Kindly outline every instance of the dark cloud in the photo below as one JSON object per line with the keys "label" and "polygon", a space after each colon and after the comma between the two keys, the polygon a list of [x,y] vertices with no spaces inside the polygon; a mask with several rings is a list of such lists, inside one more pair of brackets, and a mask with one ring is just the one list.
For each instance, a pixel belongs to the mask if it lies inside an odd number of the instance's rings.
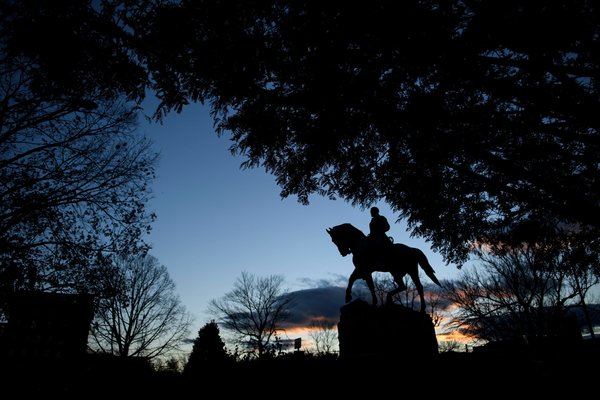
{"label": "dark cloud", "polygon": [[[288,293],[288,296],[293,296],[295,305],[291,311],[292,314],[285,324],[286,329],[309,327],[313,321],[318,320],[328,324],[337,324],[339,321],[340,309],[345,303],[345,291],[348,278],[343,276],[338,276],[331,280],[320,280],[316,281],[307,278],[302,280],[309,288]],[[353,299],[359,298],[369,302],[371,301],[370,293],[366,285],[363,280],[357,280],[353,287],[352,294]],[[438,299],[437,307],[444,309],[449,305],[445,300]],[[430,289],[433,291],[438,288],[432,284],[430,288],[427,284],[426,291]]]}
{"label": "dark cloud", "polygon": [[[345,303],[345,286],[335,285],[331,285],[332,282],[323,281],[319,281],[322,286],[290,292],[288,295],[293,297],[295,306],[293,307],[291,316],[284,325],[285,329],[304,328],[309,327],[313,322],[318,321],[327,324],[335,325],[339,322],[340,310]],[[589,304],[587,312],[596,333],[600,323],[600,305],[596,304]],[[569,313],[574,314],[581,325],[581,328],[585,331],[587,327],[587,321],[584,313],[580,306],[569,308]],[[369,302],[370,297],[367,288],[358,283],[353,292],[353,298],[361,298]],[[437,299],[436,307],[440,310],[445,310],[449,305],[446,300]],[[434,293],[440,289],[432,285],[425,289]],[[315,285],[315,280],[310,283]],[[327,282],[331,286],[326,286]]]}
{"label": "dark cloud", "polygon": [[339,320],[340,309],[345,303],[345,287],[333,286],[327,287],[320,287],[295,291],[288,294],[288,296],[292,296],[294,300],[294,305],[291,316],[286,322],[286,328],[304,327],[309,326],[314,320],[321,320],[327,323],[337,324]]}

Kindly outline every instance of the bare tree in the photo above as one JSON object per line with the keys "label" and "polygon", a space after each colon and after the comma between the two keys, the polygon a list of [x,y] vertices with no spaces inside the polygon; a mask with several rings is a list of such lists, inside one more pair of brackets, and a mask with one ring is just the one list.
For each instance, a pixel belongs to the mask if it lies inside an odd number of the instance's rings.
{"label": "bare tree", "polygon": [[578,296],[582,311],[588,331],[592,339],[595,339],[593,318],[591,314],[588,300],[594,301],[589,289],[596,287],[600,284],[600,272],[598,269],[598,256],[596,252],[584,245],[569,251],[567,256],[564,259],[563,265],[567,270],[567,283]]}
{"label": "bare tree", "polygon": [[463,346],[460,342],[452,340],[448,340],[450,341],[444,341],[439,344],[439,352],[442,353],[461,351],[461,350]]}
{"label": "bare tree", "polygon": [[427,297],[429,309],[429,314],[431,318],[433,325],[437,328],[441,326],[443,322],[444,318],[442,312],[445,308],[445,302],[443,296],[439,287],[434,288],[434,289],[427,292]]}
{"label": "bare tree", "polygon": [[458,311],[453,319],[455,327],[466,335],[486,340],[498,340],[523,336],[532,337],[561,334],[563,318],[568,307],[581,305],[580,297],[582,293],[586,293],[597,281],[580,279],[576,281],[584,287],[573,285],[573,274],[571,268],[565,267],[564,253],[548,253],[548,249],[525,248],[508,250],[501,254],[492,255],[480,253],[482,264],[479,269],[463,273],[460,279],[448,282],[445,286],[444,296],[457,307]]}
{"label": "bare tree", "polygon": [[278,333],[283,331],[282,324],[290,315],[290,310],[294,303],[293,299],[283,287],[284,279],[282,275],[273,275],[266,277],[257,277],[244,271],[234,284],[233,290],[225,294],[222,298],[211,300],[208,308],[209,312],[215,316],[223,328],[233,333],[235,342],[249,349],[250,353],[261,357],[269,352]]}
{"label": "bare tree", "polygon": [[151,359],[176,353],[188,335],[193,320],[175,293],[175,284],[169,276],[166,266],[159,264],[155,257],[148,255],[143,257],[116,258],[113,272],[104,282],[108,290],[112,290],[112,295],[100,299],[91,332],[93,342],[91,346],[95,350],[120,356],[143,356]]}
{"label": "bare tree", "polygon": [[333,353],[338,343],[338,335],[336,325],[323,319],[313,319],[310,325],[311,331],[310,329],[309,335],[313,341],[314,341],[317,353],[324,354]]}

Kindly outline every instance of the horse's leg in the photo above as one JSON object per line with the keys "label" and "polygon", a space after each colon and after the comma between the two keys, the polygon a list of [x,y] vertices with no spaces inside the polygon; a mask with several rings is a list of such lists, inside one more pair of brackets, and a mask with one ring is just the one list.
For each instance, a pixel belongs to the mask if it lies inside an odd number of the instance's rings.
{"label": "horse's leg", "polygon": [[401,279],[393,279],[396,283],[397,287],[394,289],[388,292],[386,296],[386,304],[392,304],[393,302],[393,297],[397,294],[407,289],[406,285],[405,285]]}
{"label": "horse's leg", "polygon": [[424,295],[424,289],[417,272],[413,273],[410,274],[410,275],[417,289],[419,296],[421,305],[420,306],[420,310],[421,312],[425,312],[426,306]]}
{"label": "horse's leg", "polygon": [[351,301],[352,297],[352,289],[353,285],[356,280],[356,279],[360,278],[359,274],[356,269],[355,269],[352,273],[349,278],[348,285],[346,290],[345,301],[347,303]]}
{"label": "horse's leg", "polygon": [[365,274],[364,279],[367,284],[368,287],[372,296],[372,305],[375,306],[377,305],[377,298],[375,292],[374,282],[371,274]]}
{"label": "horse's leg", "polygon": [[392,273],[392,275],[397,287],[394,289],[388,292],[386,296],[386,304],[392,304],[393,302],[393,297],[397,294],[407,289],[406,285],[404,284],[403,277],[405,275],[396,274]]}

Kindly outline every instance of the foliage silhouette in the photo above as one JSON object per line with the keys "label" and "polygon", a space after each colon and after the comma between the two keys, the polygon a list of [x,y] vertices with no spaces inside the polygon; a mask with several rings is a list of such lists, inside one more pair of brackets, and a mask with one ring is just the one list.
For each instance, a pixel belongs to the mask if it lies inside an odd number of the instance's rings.
{"label": "foliage silhouette", "polygon": [[[424,374],[423,370],[439,371],[435,382],[445,387],[464,386],[465,390],[486,393],[487,388],[499,394],[529,396],[550,395],[557,390],[557,382],[563,387],[568,387],[569,393],[575,395],[589,394],[590,385],[585,383],[595,377],[595,368],[573,368],[572,365],[584,365],[600,355],[600,348],[596,343],[581,343],[569,354],[556,352],[551,357],[534,357],[525,350],[497,352],[489,351],[478,351],[470,353],[446,352],[428,361],[426,366],[416,362],[379,365],[370,363],[368,358],[362,363],[346,362],[331,354],[321,355],[293,352],[274,358],[239,361],[227,373],[212,381],[206,382],[199,379],[184,379],[182,374],[165,373],[148,369],[147,365],[134,358],[116,360],[112,359],[90,360],[66,370],[50,364],[36,373],[25,373],[2,365],[5,389],[18,389],[21,394],[49,395],[54,394],[70,395],[93,389],[95,395],[112,395],[116,394],[147,397],[185,395],[201,387],[213,386],[229,394],[242,396],[259,391],[281,391],[290,390],[303,395],[350,396],[356,394],[357,386],[366,379],[373,382],[380,381],[393,382],[400,379],[400,384],[423,385],[431,384],[431,374]],[[397,393],[398,385],[381,385],[377,393],[391,396]],[[63,375],[67,370],[71,375]]]}
{"label": "foliage silhouette", "polygon": [[336,3],[307,4],[285,1],[274,4],[252,1],[216,5],[212,2],[189,2],[180,7],[163,7],[146,22],[152,41],[186,37],[166,49],[147,46],[146,58],[155,75],[157,91],[163,101],[160,112],[179,109],[188,102],[210,100],[220,133],[232,133],[232,152],[247,157],[244,167],[263,167],[275,176],[283,197],[296,195],[301,203],[308,203],[311,194],[339,197],[364,207],[383,198],[408,224],[413,234],[426,238],[449,262],[464,263],[474,242],[522,244],[549,241],[595,244],[600,229],[599,154],[597,117],[600,66],[596,34],[600,19],[593,2],[582,0],[545,4],[516,0],[507,2],[417,1],[383,2],[367,8],[360,4]]}
{"label": "foliage silhouette", "polygon": [[600,217],[598,121],[600,60],[597,32],[600,20],[594,1],[572,0],[545,4],[520,0],[481,2],[415,0],[377,3],[372,6],[339,2],[300,3],[287,0],[274,4],[255,0],[220,3],[202,0],[191,2],[124,2],[40,4],[36,2],[2,3],[7,51],[35,60],[36,89],[72,95],[97,91],[107,97],[122,94],[137,102],[150,90],[160,98],[157,119],[192,102],[210,102],[218,133],[231,133],[232,152],[246,157],[243,167],[263,167],[275,176],[283,197],[296,196],[305,204],[313,194],[342,198],[362,207],[384,199],[417,236],[424,237],[450,262],[465,263],[474,242],[522,244],[546,241],[581,243],[597,246]]}
{"label": "foliage silhouette", "polygon": [[217,323],[214,320],[204,325],[199,331],[197,337],[194,341],[193,347],[183,371],[185,375],[197,375],[210,373],[218,369],[232,365],[234,361],[233,356],[228,353],[226,346],[220,335],[220,331]]}
{"label": "foliage silhouette", "polygon": [[[110,266],[110,255],[146,251],[148,247],[143,238],[155,216],[145,208],[151,194],[150,186],[158,158],[151,148],[151,142],[136,133],[138,110],[120,93],[108,97],[101,92],[105,82],[85,83],[83,77],[69,69],[80,51],[88,56],[87,66],[107,67],[111,63],[99,62],[93,32],[83,32],[91,16],[90,12],[73,13],[75,9],[86,8],[63,2],[54,10],[39,2],[1,2],[0,9],[0,216],[0,313],[7,295],[16,290],[37,290],[72,293],[97,293],[100,289],[97,284]],[[40,30],[28,30],[34,20]],[[57,60],[64,65],[51,64]]]}

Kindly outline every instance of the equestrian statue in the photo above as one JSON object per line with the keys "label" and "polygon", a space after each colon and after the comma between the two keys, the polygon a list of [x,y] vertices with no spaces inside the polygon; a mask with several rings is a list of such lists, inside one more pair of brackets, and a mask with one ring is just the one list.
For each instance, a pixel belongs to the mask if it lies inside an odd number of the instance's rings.
{"label": "equestrian statue", "polygon": [[[379,215],[379,210],[375,206],[371,210],[372,220],[370,225],[371,233],[368,237],[359,229],[348,223],[325,229],[343,257],[352,254],[352,260],[355,268],[350,276],[345,295],[346,304],[352,300],[352,287],[356,279],[364,279],[372,296],[372,304],[376,306],[377,302],[372,274],[374,272],[386,272],[391,274],[397,287],[386,294],[386,304],[391,304],[394,296],[407,288],[402,279],[407,273],[411,278],[417,289],[420,299],[420,311],[425,313],[425,302],[423,286],[420,280],[418,267],[420,266],[431,280],[440,287],[442,286],[436,276],[434,271],[422,250],[398,243],[394,243],[385,234],[389,228],[386,224],[385,217]],[[379,222],[381,230],[373,232],[373,224],[377,225]],[[381,231],[385,232],[382,236]]]}

